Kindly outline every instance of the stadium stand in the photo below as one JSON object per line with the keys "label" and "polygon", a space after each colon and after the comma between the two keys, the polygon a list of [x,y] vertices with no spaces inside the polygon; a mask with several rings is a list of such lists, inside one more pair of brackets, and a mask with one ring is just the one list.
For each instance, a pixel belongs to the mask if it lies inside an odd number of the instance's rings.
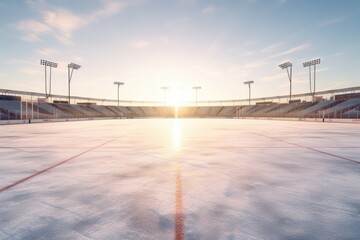
{"label": "stadium stand", "polygon": [[[223,118],[265,117],[288,118],[360,118],[360,87],[354,87],[343,89],[322,91],[321,94],[329,94],[325,97],[319,94],[315,97],[308,94],[298,94],[302,99],[294,99],[290,101],[280,101],[281,96],[257,99],[252,101],[253,105],[247,105],[247,101],[243,101],[239,104],[234,100],[227,101],[227,105],[220,101],[216,103],[210,101],[206,102],[207,106],[202,105],[198,106],[160,106],[155,102],[136,102],[128,101],[128,105],[123,103],[119,106],[114,106],[115,102],[111,100],[78,97],[74,104],[68,104],[66,100],[67,96],[53,96],[53,98],[47,98],[42,94],[0,89],[0,106],[0,120],[26,119],[77,118],[132,118],[163,117],[200,118],[212,117]],[[18,94],[21,96],[5,95],[10,93]]]}

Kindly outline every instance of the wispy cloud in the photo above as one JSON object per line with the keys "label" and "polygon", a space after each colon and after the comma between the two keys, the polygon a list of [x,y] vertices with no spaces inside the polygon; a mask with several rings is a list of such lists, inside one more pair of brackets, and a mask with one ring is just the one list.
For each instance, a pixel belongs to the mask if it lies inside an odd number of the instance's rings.
{"label": "wispy cloud", "polygon": [[53,55],[58,54],[58,51],[56,49],[48,48],[44,48],[42,49],[38,49],[37,52],[39,54],[42,56],[49,56]]}
{"label": "wispy cloud", "polygon": [[144,48],[148,46],[149,44],[150,43],[144,40],[135,40],[137,41],[133,41],[131,44],[131,46],[133,46],[135,48]]}
{"label": "wispy cloud", "polygon": [[39,68],[31,67],[26,67],[19,69],[22,70],[20,71],[28,75],[32,75],[35,76],[41,74],[41,70],[40,72]]}
{"label": "wispy cloud", "polygon": [[109,17],[117,13],[131,2],[126,1],[102,0],[103,4],[101,8],[87,15],[80,15],[72,12],[66,9],[60,8],[51,11],[43,10],[41,12],[41,20],[36,20],[30,19],[19,22],[16,27],[23,33],[22,39],[29,41],[39,41],[41,37],[47,34],[50,34],[56,38],[60,42],[66,45],[70,45],[72,42],[72,38],[75,31],[91,23],[99,20],[105,17]]}
{"label": "wispy cloud", "polygon": [[311,45],[307,43],[303,44],[302,44],[298,46],[291,48],[285,51],[279,53],[272,56],[270,57],[273,58],[286,55],[298,52],[302,50],[303,50],[307,49],[311,47]]}
{"label": "wispy cloud", "polygon": [[260,79],[260,80],[264,82],[268,82],[280,79],[287,78],[285,71],[284,73],[279,73],[275,75],[270,76],[266,76]]}
{"label": "wispy cloud", "polygon": [[335,54],[334,53],[333,57],[336,57],[344,55],[344,52],[339,52]]}
{"label": "wispy cloud", "polygon": [[208,15],[216,11],[216,7],[214,5],[210,5],[206,7],[202,10],[202,12],[204,15]]}
{"label": "wispy cloud", "polygon": [[331,25],[339,23],[345,20],[345,17],[338,17],[330,19],[320,22],[318,25],[320,27],[322,27]]}
{"label": "wispy cloud", "polygon": [[268,64],[267,62],[261,61],[255,61],[244,65],[244,68],[257,68]]}
{"label": "wispy cloud", "polygon": [[277,43],[270,45],[261,50],[262,53],[267,53],[272,52],[282,44],[280,43]]}
{"label": "wispy cloud", "polygon": [[330,69],[328,68],[320,68],[315,70],[317,71],[315,72],[322,72],[327,71]]}
{"label": "wispy cloud", "polygon": [[255,52],[253,51],[246,51],[244,52],[240,52],[239,56],[245,57],[250,56],[255,54]]}
{"label": "wispy cloud", "polygon": [[17,29],[23,32],[23,34],[22,39],[26,41],[36,41],[40,40],[39,37],[40,35],[45,33],[50,32],[51,28],[45,24],[44,23],[32,20],[24,20],[26,21],[22,21],[17,24]]}
{"label": "wispy cloud", "polygon": [[10,59],[10,60],[6,62],[9,64],[22,65],[27,65],[36,66],[39,64],[32,61],[20,59]]}

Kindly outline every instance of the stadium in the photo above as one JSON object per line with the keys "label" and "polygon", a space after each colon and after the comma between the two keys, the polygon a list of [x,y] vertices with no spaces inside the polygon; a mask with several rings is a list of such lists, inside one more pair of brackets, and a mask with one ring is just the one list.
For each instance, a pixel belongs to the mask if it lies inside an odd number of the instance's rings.
{"label": "stadium", "polygon": [[[20,65],[19,69],[0,68],[0,239],[165,239],[188,240],[247,239],[251,240],[288,239],[360,239],[360,89],[356,67],[349,79],[345,67],[337,71],[334,66],[356,66],[358,41],[346,55],[356,54],[352,63],[334,63],[342,54],[326,55],[322,58],[311,56],[322,54],[321,48],[329,49],[328,43],[311,48],[309,43],[275,53],[278,48],[286,47],[284,42],[254,48],[261,37],[285,36],[293,30],[281,30],[279,35],[262,30],[253,43],[244,42],[256,31],[251,27],[243,40],[234,33],[243,25],[234,22],[240,12],[253,20],[252,26],[263,26],[253,19],[263,11],[285,14],[296,7],[302,10],[294,15],[296,27],[307,8],[290,1],[259,2],[255,1],[224,2],[176,1],[159,6],[153,1],[88,1],[84,10],[78,1],[73,6],[49,1],[25,1],[21,3],[0,4],[8,13],[4,19],[11,19],[11,12],[20,20],[15,30],[24,35],[18,44],[13,38],[14,32],[6,31],[8,47],[19,48],[18,54],[24,57],[31,53],[27,60],[0,61],[3,66]],[[343,31],[352,36],[348,44],[355,42],[357,34],[352,25],[345,25],[349,19],[342,17],[320,22],[315,26],[314,35],[326,38],[331,34],[347,38]],[[125,20],[135,24],[132,29],[119,25],[128,35],[140,32],[151,41],[120,42],[116,27]],[[217,34],[204,57],[196,55],[206,42],[205,37],[218,24],[230,32]],[[357,9],[358,3],[350,1],[346,7],[335,1],[326,5],[334,11]],[[233,58],[249,59],[257,54],[260,59],[238,65],[221,65]],[[22,20],[19,8],[25,16],[30,11],[40,11],[40,20]],[[174,59],[172,49],[176,49],[176,57],[180,59],[184,51],[190,66],[181,61],[168,65]],[[57,46],[60,50],[43,48],[34,53],[34,46],[43,45]],[[168,80],[167,68],[178,74],[177,81]],[[155,37],[151,34],[161,28],[170,37]],[[179,17],[166,23],[164,30],[158,25],[171,15]],[[124,49],[133,48],[131,53],[116,56],[116,47],[127,53]],[[192,58],[213,66],[204,70]],[[338,45],[329,40],[330,46],[346,49],[346,44]],[[270,23],[278,23],[274,15],[267,15]],[[78,63],[62,60],[63,56],[70,56]],[[236,39],[235,43],[224,41],[228,35]],[[74,57],[73,52],[81,52],[86,58]],[[242,43],[250,51],[237,50]],[[148,58],[152,59],[143,66],[137,64]],[[177,9],[188,12],[185,18]],[[212,65],[210,59],[222,59]],[[197,81],[198,74],[207,81]],[[160,8],[163,15],[153,13]],[[142,16],[152,16],[144,22]],[[25,81],[20,72],[25,69]],[[134,89],[130,95],[127,85]],[[234,88],[242,88],[239,95]],[[195,14],[201,15],[194,22]],[[154,45],[157,40],[162,48]],[[323,28],[331,28],[328,34]],[[120,62],[128,67],[122,69]],[[304,32],[309,30],[301,25]],[[103,75],[106,81],[99,80]]]}

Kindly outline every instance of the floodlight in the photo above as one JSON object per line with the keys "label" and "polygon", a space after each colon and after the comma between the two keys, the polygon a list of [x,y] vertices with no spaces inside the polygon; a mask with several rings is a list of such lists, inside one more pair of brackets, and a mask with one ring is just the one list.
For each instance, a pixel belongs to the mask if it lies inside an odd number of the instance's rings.
{"label": "floodlight", "polygon": [[[48,98],[51,94],[51,78],[52,68],[57,68],[58,64],[58,63],[53,62],[46,60],[41,59],[40,62],[41,65],[44,65],[45,69],[45,97]],[[51,68],[50,69],[49,84],[49,94],[47,94],[47,67]]]}
{"label": "floodlight", "polygon": [[195,98],[196,102],[195,100],[196,103],[196,107],[198,104],[198,90],[201,90],[203,88],[200,86],[195,86],[191,89],[195,90],[196,100]]}
{"label": "floodlight", "polygon": [[320,58],[318,59],[316,59],[308,61],[303,63],[303,67],[306,67],[318,64],[320,64]]}
{"label": "floodlight", "polygon": [[124,85],[124,83],[122,82],[116,82],[115,80],[114,84],[117,85]]}
{"label": "floodlight", "polygon": [[244,82],[244,84],[253,84],[255,82],[253,81],[248,81]]}
{"label": "floodlight", "polygon": [[68,64],[68,68],[71,68],[77,70],[80,68],[81,68],[81,66],[77,64],[73,63],[69,63],[71,64]]}
{"label": "floodlight", "polygon": [[[285,62],[285,63],[279,65],[280,68],[282,69],[286,69],[287,71],[288,76],[290,84],[290,95],[289,99],[291,102],[292,92],[292,68],[293,64],[289,62]],[[290,73],[289,71],[288,67],[289,69],[290,67]]]}
{"label": "floodlight", "polygon": [[[317,59],[311,60],[303,63],[303,67],[309,67],[309,76],[310,90],[310,94],[312,94],[314,99],[315,95],[316,79],[316,65],[319,64],[320,64],[320,58]],[[314,82],[313,91],[312,91],[311,87],[312,89],[311,82],[311,67],[314,66]]]}
{"label": "floodlight", "polygon": [[68,67],[68,84],[69,100],[69,105],[70,103],[70,85],[72,78],[74,68],[76,70],[78,70],[80,67],[81,69],[81,66],[77,64],[73,63],[69,63],[67,67]]}
{"label": "floodlight", "polygon": [[120,86],[126,84],[123,82],[118,82],[116,81],[112,84],[117,85],[117,93],[118,107],[119,105],[119,88]]}
{"label": "floodlight", "polygon": [[283,69],[287,68],[288,67],[292,67],[292,63],[288,62],[286,62],[284,63],[279,65],[280,68]]}
{"label": "floodlight", "polygon": [[252,83],[253,85],[254,81],[245,81],[244,84],[248,85],[249,89],[249,106],[251,102],[251,85]]}

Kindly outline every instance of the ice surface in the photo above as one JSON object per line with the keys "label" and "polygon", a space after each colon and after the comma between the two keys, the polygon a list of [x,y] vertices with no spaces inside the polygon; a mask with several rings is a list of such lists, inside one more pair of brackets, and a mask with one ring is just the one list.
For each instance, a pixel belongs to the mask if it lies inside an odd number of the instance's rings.
{"label": "ice surface", "polygon": [[226,119],[134,119],[0,126],[0,189],[65,160],[70,160],[0,193],[0,239],[174,239],[175,234],[176,194],[176,175],[181,175],[183,224],[185,239],[360,239],[360,163],[360,138],[360,126],[355,124],[298,122]]}

